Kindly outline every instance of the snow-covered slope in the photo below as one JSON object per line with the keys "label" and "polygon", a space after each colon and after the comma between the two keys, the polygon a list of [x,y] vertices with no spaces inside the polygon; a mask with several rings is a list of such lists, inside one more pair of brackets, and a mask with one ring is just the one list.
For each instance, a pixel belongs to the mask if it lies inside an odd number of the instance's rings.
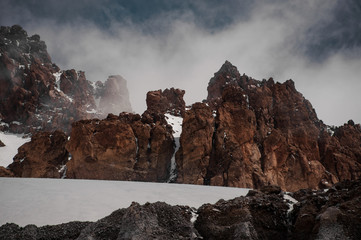
{"label": "snow-covered slope", "polygon": [[58,224],[76,220],[85,221],[95,221],[108,215],[116,209],[129,207],[132,201],[143,204],[149,202],[163,201],[172,205],[186,205],[197,208],[205,203],[214,203],[220,199],[228,200],[248,193],[248,189],[177,184],[134,182],[85,180],[53,179],[0,178],[0,226],[8,222],[13,222],[21,226],[29,224],[34,224],[38,226]]}
{"label": "snow-covered slope", "polygon": [[0,131],[0,140],[7,146],[3,147],[0,147],[0,166],[6,167],[13,162],[13,157],[17,154],[18,150],[19,147],[30,140],[30,138],[25,138],[21,137],[24,135],[5,133],[4,133]]}

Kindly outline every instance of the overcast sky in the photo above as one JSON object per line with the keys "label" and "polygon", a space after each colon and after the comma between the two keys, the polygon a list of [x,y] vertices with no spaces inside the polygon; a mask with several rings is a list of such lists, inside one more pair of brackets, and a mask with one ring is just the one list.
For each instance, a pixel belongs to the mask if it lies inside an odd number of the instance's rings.
{"label": "overcast sky", "polygon": [[88,79],[92,81],[105,80],[109,75],[120,74],[127,80],[132,106],[135,112],[142,113],[145,109],[145,96],[147,91],[174,87],[186,89],[185,101],[189,104],[205,99],[208,81],[227,59],[237,67],[239,71],[260,80],[271,77],[280,82],[290,79],[294,80],[297,88],[313,105],[320,119],[331,125],[341,125],[351,119],[361,124],[361,2],[357,0],[242,0],[217,1],[167,0],[139,0],[127,1],[97,0],[58,1],[52,0],[0,0],[0,24],[8,26],[19,24],[27,30],[29,35],[39,34],[46,43],[52,60],[62,69],[84,70]]}

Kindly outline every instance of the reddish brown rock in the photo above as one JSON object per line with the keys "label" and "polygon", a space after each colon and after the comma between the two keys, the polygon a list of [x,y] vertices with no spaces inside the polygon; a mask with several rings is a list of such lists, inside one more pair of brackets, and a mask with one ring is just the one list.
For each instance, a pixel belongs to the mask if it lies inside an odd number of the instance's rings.
{"label": "reddish brown rock", "polygon": [[163,121],[157,121],[150,123],[143,123],[141,117],[136,114],[124,113],[117,116],[110,114],[107,119],[101,120],[96,119],[90,120],[84,120],[74,123],[73,126],[70,140],[66,147],[71,154],[72,158],[68,165],[68,178],[101,179],[124,180],[166,181],[169,176],[170,162],[174,151],[173,138],[170,127],[164,124],[165,120],[163,115]]}
{"label": "reddish brown rock", "polygon": [[212,145],[215,122],[211,109],[203,103],[195,103],[189,111],[186,111],[183,121],[183,128],[180,140],[180,148],[176,154],[176,159],[178,175],[177,182],[181,183],[200,184],[204,184],[204,180],[207,176],[207,167],[209,166],[212,153]]}
{"label": "reddish brown rock", "polygon": [[129,99],[129,95],[127,87],[127,83],[125,79],[119,75],[115,75],[111,76],[105,81],[104,85],[97,83],[101,90],[100,89],[99,95],[100,99],[99,106],[99,111],[102,112],[102,115],[105,116],[110,113],[117,114],[124,112],[132,112],[131,105]]}
{"label": "reddish brown rock", "polygon": [[146,101],[147,105],[147,109],[149,112],[168,113],[169,113],[175,116],[184,116],[185,108],[185,103],[183,99],[185,92],[184,90],[171,88],[172,89],[165,89],[164,91],[160,90],[155,91],[151,91],[147,93]]}
{"label": "reddish brown rock", "polygon": [[21,146],[18,150],[18,154],[14,157],[14,161],[8,167],[14,174],[15,177],[27,177],[50,178],[59,178],[63,176],[65,170],[64,166],[68,160],[68,153],[65,148],[65,145],[67,141],[67,137],[62,131],[56,131],[54,132],[40,132],[33,135],[31,141]]}
{"label": "reddish brown rock", "polygon": [[[351,122],[346,126],[339,128],[337,134],[330,136],[325,129],[327,128],[318,118],[312,106],[295,88],[293,80],[289,80],[282,84],[273,82],[273,79],[258,81],[247,76],[239,74],[237,68],[226,62],[210,81],[208,88],[208,96],[207,101],[213,111],[214,119],[211,128],[208,123],[196,122],[197,129],[202,129],[208,137],[198,136],[191,130],[188,118],[184,118],[183,130],[177,164],[180,175],[178,181],[186,183],[195,183],[194,179],[198,179],[198,184],[205,184],[257,188],[269,185],[279,185],[283,190],[294,191],[303,188],[309,188],[316,189],[326,187],[341,180],[350,179],[356,179],[360,177],[360,141],[361,137],[359,126]],[[192,170],[181,170],[187,164],[192,164]],[[206,138],[211,147],[205,147],[202,143]],[[203,165],[197,164],[204,156],[209,156],[206,161],[202,160]],[[187,144],[191,140],[199,144]],[[194,114],[192,109],[185,113]],[[199,153],[199,156],[191,157],[195,153]]]}
{"label": "reddish brown rock", "polygon": [[47,131],[52,131],[60,129],[68,133],[70,133],[71,123],[78,120],[99,117],[94,97],[102,98],[100,106],[107,111],[114,111],[118,113],[119,109],[116,107],[129,105],[129,108],[123,108],[124,112],[131,110],[126,88],[125,81],[118,76],[111,76],[105,85],[97,84],[94,85],[85,78],[85,72],[72,70],[61,71],[56,65],[52,63],[47,51],[45,43],[41,41],[39,35],[28,37],[26,32],[19,26],[16,25],[12,27],[0,27],[0,109],[1,121],[6,123],[10,126],[3,130],[19,133],[24,133],[35,132],[40,130]]}
{"label": "reddish brown rock", "polygon": [[0,177],[14,177],[14,173],[10,171],[11,170],[5,168],[1,166],[0,167]]}

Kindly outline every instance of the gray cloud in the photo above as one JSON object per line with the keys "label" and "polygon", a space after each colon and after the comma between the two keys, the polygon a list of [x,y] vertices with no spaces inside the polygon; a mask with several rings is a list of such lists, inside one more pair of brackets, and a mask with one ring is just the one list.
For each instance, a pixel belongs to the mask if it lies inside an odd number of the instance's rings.
{"label": "gray cloud", "polygon": [[[309,53],[310,45],[315,46],[315,42],[322,42],[316,32],[312,33],[312,29],[325,29],[321,26],[329,26],[335,17],[334,12],[338,1],[314,1],[310,0],[280,1],[260,1],[246,5],[243,9],[239,1],[232,1],[232,5],[225,6],[215,9],[209,4],[200,3],[191,10],[187,8],[165,11],[153,16],[147,16],[145,21],[136,22],[129,14],[120,21],[114,14],[107,17],[107,27],[82,17],[60,23],[55,19],[37,16],[31,11],[24,8],[22,18],[18,14],[14,19],[6,18],[5,24],[20,23],[31,34],[38,33],[47,44],[49,52],[54,62],[64,69],[73,68],[86,71],[87,78],[93,81],[106,79],[108,75],[119,74],[127,79],[132,105],[135,111],[141,113],[145,108],[145,96],[147,91],[172,87],[186,89],[186,102],[190,104],[205,98],[208,81],[227,59],[238,67],[239,71],[258,79],[272,77],[281,82],[291,78],[296,82],[296,88],[310,100],[319,116],[325,123],[339,125],[350,119],[361,123],[360,101],[361,82],[359,78],[361,74],[361,62],[359,58],[350,56],[350,52],[358,51],[359,47],[355,45],[351,48],[333,48],[329,51],[323,50],[315,55],[321,55],[323,51],[327,52],[321,60]],[[225,23],[217,23],[213,17],[221,14],[231,14],[222,18]],[[11,5],[8,12],[19,10]],[[209,25],[205,24],[206,20],[214,22]],[[196,15],[201,13],[203,18]],[[110,7],[101,10],[107,11]]]}

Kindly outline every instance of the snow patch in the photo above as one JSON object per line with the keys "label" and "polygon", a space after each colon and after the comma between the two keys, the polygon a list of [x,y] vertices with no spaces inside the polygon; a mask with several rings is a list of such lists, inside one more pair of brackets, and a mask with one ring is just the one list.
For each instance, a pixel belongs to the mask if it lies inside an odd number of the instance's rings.
{"label": "snow patch", "polygon": [[167,182],[171,182],[175,180],[177,176],[176,170],[176,166],[175,155],[178,150],[180,146],[180,137],[182,132],[182,128],[183,118],[178,116],[176,116],[166,113],[165,116],[166,119],[168,124],[172,126],[173,130],[173,136],[175,144],[175,150],[171,159],[170,176]]}
{"label": "snow patch", "polygon": [[13,162],[13,157],[17,154],[18,150],[18,148],[27,142],[28,142],[32,139],[28,138],[23,138],[24,135],[18,134],[13,134],[0,132],[0,139],[5,145],[4,147],[0,147],[0,166],[6,167]]}
{"label": "snow patch", "polygon": [[298,203],[298,201],[290,196],[286,194],[283,195],[285,196],[283,196],[286,202],[287,200],[289,208],[288,211],[288,215],[293,209],[294,204]]}

